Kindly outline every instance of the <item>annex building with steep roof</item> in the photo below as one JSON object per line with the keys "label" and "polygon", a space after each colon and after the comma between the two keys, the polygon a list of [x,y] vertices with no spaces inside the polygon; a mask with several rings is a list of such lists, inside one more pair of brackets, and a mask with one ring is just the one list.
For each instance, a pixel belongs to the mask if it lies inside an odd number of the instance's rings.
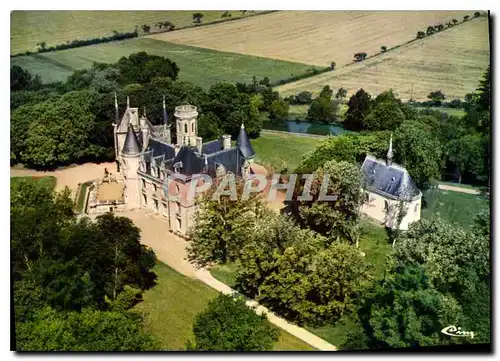
{"label": "annex building with steep roof", "polygon": [[364,182],[364,202],[361,208],[361,212],[378,221],[387,227],[394,229],[407,230],[410,224],[419,220],[421,216],[421,202],[422,194],[405,168],[393,162],[392,134],[387,155],[387,160],[378,159],[368,154],[365,158],[361,168]]}

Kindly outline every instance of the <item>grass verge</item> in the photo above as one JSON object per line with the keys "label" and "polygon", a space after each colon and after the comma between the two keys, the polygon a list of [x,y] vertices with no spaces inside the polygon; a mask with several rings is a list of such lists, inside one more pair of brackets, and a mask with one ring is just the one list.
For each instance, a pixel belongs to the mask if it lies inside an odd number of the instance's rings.
{"label": "grass verge", "polygon": [[52,176],[34,177],[26,176],[28,177],[10,177],[11,184],[19,183],[20,182],[25,181],[34,182],[41,187],[46,187],[50,189],[54,189],[56,185],[56,178]]}
{"label": "grass verge", "polygon": [[[217,292],[200,281],[182,275],[166,265],[159,262],[155,268],[158,278],[157,285],[144,293],[144,301],[133,308],[144,316],[146,330],[152,334],[160,344],[163,350],[185,350],[186,340],[193,340],[192,327],[196,314],[204,310],[210,299],[217,296]],[[281,331],[279,340],[275,345],[275,351],[300,351],[313,350],[313,348],[288,333]]]}

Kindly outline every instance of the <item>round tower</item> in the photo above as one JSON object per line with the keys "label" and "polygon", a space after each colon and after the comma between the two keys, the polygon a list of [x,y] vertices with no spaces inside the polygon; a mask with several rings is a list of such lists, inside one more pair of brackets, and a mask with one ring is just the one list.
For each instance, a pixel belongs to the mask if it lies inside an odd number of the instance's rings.
{"label": "round tower", "polygon": [[175,108],[176,125],[177,137],[177,144],[181,146],[186,145],[196,146],[197,142],[197,119],[198,113],[196,107],[191,105],[182,105]]}
{"label": "round tower", "polygon": [[140,186],[139,177],[137,171],[139,167],[141,152],[141,148],[138,140],[132,125],[129,124],[124,144],[121,152],[122,174],[124,178],[125,188],[124,192],[126,207],[128,209],[135,209],[140,207]]}

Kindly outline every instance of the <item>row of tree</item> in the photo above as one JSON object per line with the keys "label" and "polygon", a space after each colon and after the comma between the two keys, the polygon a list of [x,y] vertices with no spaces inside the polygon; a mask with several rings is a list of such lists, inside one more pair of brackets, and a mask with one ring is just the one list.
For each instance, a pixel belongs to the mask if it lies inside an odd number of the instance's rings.
{"label": "row of tree", "polygon": [[[441,31],[445,29],[445,25],[441,24],[439,24],[432,26],[428,26],[425,32],[423,31],[418,31],[416,37],[417,39],[421,39],[427,36],[429,36]],[[450,21],[446,23],[446,28],[449,28],[455,26],[459,24],[458,20],[454,18]],[[473,15],[473,19],[474,18],[481,16],[480,12],[476,11]],[[463,17],[463,22],[467,22],[470,18],[470,17],[471,16],[467,15]]]}

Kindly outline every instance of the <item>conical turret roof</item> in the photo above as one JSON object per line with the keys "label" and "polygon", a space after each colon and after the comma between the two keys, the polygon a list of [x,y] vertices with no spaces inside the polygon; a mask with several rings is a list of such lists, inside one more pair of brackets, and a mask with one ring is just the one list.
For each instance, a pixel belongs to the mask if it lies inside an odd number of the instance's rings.
{"label": "conical turret roof", "polygon": [[240,130],[237,140],[237,147],[239,148],[246,159],[249,159],[254,157],[255,153],[252,147],[249,139],[243,124],[242,123]]}
{"label": "conical turret roof", "polygon": [[132,124],[130,122],[129,124],[125,140],[122,151],[122,154],[127,155],[136,155],[140,153],[141,151],[141,147],[133,128]]}

